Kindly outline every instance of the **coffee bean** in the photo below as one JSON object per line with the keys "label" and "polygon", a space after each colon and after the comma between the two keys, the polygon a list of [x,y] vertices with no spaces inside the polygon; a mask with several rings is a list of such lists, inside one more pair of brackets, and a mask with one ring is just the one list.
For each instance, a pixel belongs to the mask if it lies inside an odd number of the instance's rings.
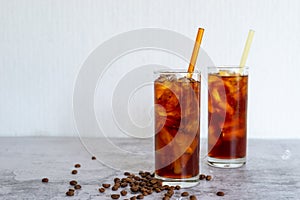
{"label": "coffee bean", "polygon": [[161,199],[164,200],[170,200],[170,197],[166,196],[165,196]]}
{"label": "coffee bean", "polygon": [[127,191],[125,190],[123,190],[119,193],[123,196],[126,196],[127,195]]}
{"label": "coffee bean", "polygon": [[138,175],[139,174],[140,175],[145,174],[144,171],[139,171]]}
{"label": "coffee bean", "polygon": [[91,157],[92,160],[96,160],[96,157],[94,156]]}
{"label": "coffee bean", "polygon": [[75,190],[71,188],[68,190],[71,191],[75,192]]}
{"label": "coffee bean", "polygon": [[206,178],[205,174],[200,174],[199,177],[200,180],[204,180]]}
{"label": "coffee bean", "polygon": [[140,194],[141,195],[137,195],[137,199],[144,199],[144,196]]}
{"label": "coffee bean", "polygon": [[207,181],[209,181],[213,178],[212,177],[211,175],[207,175],[206,178]]}
{"label": "coffee bean", "polygon": [[112,185],[108,184],[105,183],[101,185],[105,188],[108,188]]}
{"label": "coffee bean", "polygon": [[74,191],[67,191],[66,194],[68,196],[74,196]]}
{"label": "coffee bean", "polygon": [[75,189],[78,190],[76,189],[81,189],[81,185],[78,184],[74,186]]}
{"label": "coffee bean", "polygon": [[136,200],[136,196],[133,196],[129,199],[132,200]]}
{"label": "coffee bean", "polygon": [[128,186],[128,183],[125,182],[121,183],[120,187],[121,186],[123,188]]}
{"label": "coffee bean", "polygon": [[195,195],[192,195],[188,198],[191,200],[197,200],[197,199]]}
{"label": "coffee bean", "polygon": [[112,187],[113,192],[114,191],[117,191],[119,187],[115,185]]}
{"label": "coffee bean", "polygon": [[75,164],[74,167],[76,168],[80,168],[82,166],[79,164]]}
{"label": "coffee bean", "polygon": [[161,189],[159,188],[154,188],[154,191],[158,193],[162,192],[161,191]]}
{"label": "coffee bean", "polygon": [[100,188],[98,189],[100,193],[104,193],[105,192],[105,188],[101,187],[103,188]]}
{"label": "coffee bean", "polygon": [[145,187],[141,187],[140,190],[140,192],[146,192],[147,190],[147,188]]}
{"label": "coffee bean", "polygon": [[120,197],[120,195],[118,194],[112,194],[111,197],[113,199],[119,199]]}
{"label": "coffee bean", "polygon": [[175,188],[176,190],[180,190],[182,188],[178,185],[176,185]]}
{"label": "coffee bean", "polygon": [[49,181],[49,179],[47,178],[43,178],[42,181],[44,183],[48,183]]}
{"label": "coffee bean", "polygon": [[117,183],[121,182],[119,178],[114,178],[114,183]]}
{"label": "coffee bean", "polygon": [[127,179],[126,177],[127,182],[130,183],[134,182],[134,180],[128,177]]}
{"label": "coffee bean", "polygon": [[124,172],[125,177],[126,176],[129,176],[131,174],[128,172]]}
{"label": "coffee bean", "polygon": [[167,197],[171,198],[173,196],[171,194],[167,193],[165,193],[164,196]]}
{"label": "coffee bean", "polygon": [[169,190],[170,186],[169,185],[165,185],[163,186],[164,190]]}
{"label": "coffee bean", "polygon": [[126,178],[122,178],[121,180],[121,184],[122,183],[126,182]]}
{"label": "coffee bean", "polygon": [[167,191],[167,193],[173,195],[174,194],[174,190],[172,189],[171,189]]}
{"label": "coffee bean", "polygon": [[187,192],[183,192],[182,191],[181,196],[186,197],[184,196],[189,196],[189,193]]}
{"label": "coffee bean", "polygon": [[220,191],[215,194],[218,196],[224,196],[225,195],[224,192]]}
{"label": "coffee bean", "polygon": [[74,186],[77,185],[77,181],[76,180],[72,180],[71,182],[70,180],[70,185]]}
{"label": "coffee bean", "polygon": [[157,179],[153,179],[151,180],[150,181],[151,184],[155,184],[159,181]]}
{"label": "coffee bean", "polygon": [[76,173],[77,175],[77,170],[72,170],[72,172],[71,173],[75,175]]}
{"label": "coffee bean", "polygon": [[144,173],[147,175],[151,175],[151,172],[145,171]]}
{"label": "coffee bean", "polygon": [[153,177],[151,175],[147,175],[145,178],[149,180],[150,179]]}
{"label": "coffee bean", "polygon": [[130,190],[134,193],[138,192],[139,188],[135,186],[133,187],[131,187]]}
{"label": "coffee bean", "polygon": [[149,195],[149,193],[145,191],[146,192],[142,192],[142,195],[145,196]]}

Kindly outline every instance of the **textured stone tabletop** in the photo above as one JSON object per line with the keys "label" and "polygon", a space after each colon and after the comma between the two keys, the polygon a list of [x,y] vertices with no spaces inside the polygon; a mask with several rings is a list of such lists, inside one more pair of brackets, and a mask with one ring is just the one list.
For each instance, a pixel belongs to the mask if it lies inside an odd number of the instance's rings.
{"label": "textured stone tabletop", "polygon": [[[102,183],[112,183],[115,177],[123,177],[124,170],[136,173],[140,170],[153,171],[153,144],[152,139],[90,139],[68,138],[0,138],[0,199],[99,199],[111,199],[110,194],[115,192],[108,190],[104,193],[99,193],[98,189]],[[198,199],[273,199],[300,199],[300,140],[249,140],[247,165],[238,169],[220,169],[207,166],[205,162],[205,144],[201,144],[201,173],[213,175],[212,181],[200,181],[199,185],[192,188],[176,191],[172,199],[189,199],[180,196],[180,192],[186,191],[197,196]],[[67,197],[65,193],[70,188],[69,181],[76,179],[83,188],[76,191],[74,197]],[[163,193],[154,194],[143,199],[162,199]],[[81,167],[76,175],[71,174],[75,163],[80,163]],[[226,196],[220,197],[216,195],[216,191],[223,191]],[[40,182],[43,177],[50,178],[48,183]],[[91,159],[92,155],[97,157],[96,161]],[[132,194],[127,194],[126,198],[131,198]]]}

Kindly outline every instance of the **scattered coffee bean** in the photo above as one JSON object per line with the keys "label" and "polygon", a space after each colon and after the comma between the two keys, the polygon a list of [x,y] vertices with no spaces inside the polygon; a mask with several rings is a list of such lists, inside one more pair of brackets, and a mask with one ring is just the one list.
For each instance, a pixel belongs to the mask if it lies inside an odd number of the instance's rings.
{"label": "scattered coffee bean", "polygon": [[141,195],[137,195],[137,199],[144,199],[144,196],[140,194]]}
{"label": "scattered coffee bean", "polygon": [[81,185],[78,184],[73,187],[77,190],[80,189],[81,189]]}
{"label": "scattered coffee bean", "polygon": [[144,196],[148,196],[149,194],[149,193],[145,191],[146,192],[142,192],[143,197]]}
{"label": "scattered coffee bean", "polygon": [[117,191],[119,187],[115,185],[112,187],[113,192],[114,191]]}
{"label": "scattered coffee bean", "polygon": [[80,168],[82,166],[79,164],[75,164],[74,167],[76,168]]}
{"label": "scattered coffee bean", "polygon": [[108,188],[112,185],[109,184],[105,184],[105,183],[101,185],[105,188]]}
{"label": "scattered coffee bean", "polygon": [[168,193],[170,197],[172,197],[174,193],[174,191],[175,190],[171,189],[169,191],[168,189],[167,195]]}
{"label": "scattered coffee bean", "polygon": [[75,175],[75,173],[76,175],[78,171],[76,170],[72,170],[72,172],[71,173]]}
{"label": "scattered coffee bean", "polygon": [[211,175],[207,175],[206,178],[207,181],[209,181],[213,178],[212,177]]}
{"label": "scattered coffee bean", "polygon": [[126,196],[127,195],[127,191],[125,190],[123,190],[119,193],[123,196]]}
{"label": "scattered coffee bean", "polygon": [[49,181],[49,179],[47,178],[43,178],[42,181],[44,183],[48,183]]}
{"label": "scattered coffee bean", "polygon": [[129,176],[131,174],[128,172],[124,172],[125,177],[126,176]]}
{"label": "scattered coffee bean", "polygon": [[76,191],[72,188],[70,188],[69,191],[71,191],[75,192]]}
{"label": "scattered coffee bean", "polygon": [[70,190],[66,192],[66,195],[69,196],[74,196],[74,191],[70,191]]}
{"label": "scattered coffee bean", "polygon": [[91,159],[93,160],[96,160],[96,157],[94,156],[93,155]]}
{"label": "scattered coffee bean", "polygon": [[129,189],[134,193],[138,192],[139,188],[136,186],[132,187]]}
{"label": "scattered coffee bean", "polygon": [[136,200],[136,196],[133,196],[129,199],[132,200]]}
{"label": "scattered coffee bean", "polygon": [[120,178],[114,178],[114,183],[120,183],[121,182]]}
{"label": "scattered coffee bean", "polygon": [[123,188],[128,186],[128,183],[126,182],[122,182],[120,186]]}
{"label": "scattered coffee bean", "polygon": [[162,192],[161,191],[161,189],[159,188],[154,188],[154,191],[158,193]]}
{"label": "scattered coffee bean", "polygon": [[168,197],[171,198],[173,196],[171,194],[167,193],[166,194],[165,192],[164,197]]}
{"label": "scattered coffee bean", "polygon": [[184,196],[189,196],[189,193],[187,192],[183,192],[182,191],[181,196],[186,197]]}
{"label": "scattered coffee bean", "polygon": [[105,192],[105,188],[101,187],[103,188],[100,188],[98,189],[100,193],[104,193]]}
{"label": "scattered coffee bean", "polygon": [[166,196],[165,196],[161,199],[164,200],[170,200],[170,197]]}
{"label": "scattered coffee bean", "polygon": [[178,185],[176,185],[175,188],[176,190],[180,190],[182,188]]}
{"label": "scattered coffee bean", "polygon": [[120,195],[118,194],[112,194],[111,197],[113,199],[119,199],[120,197]]}
{"label": "scattered coffee bean", "polygon": [[72,180],[71,182],[70,180],[70,185],[74,186],[77,185],[77,181],[76,180]]}
{"label": "scattered coffee bean", "polygon": [[188,198],[191,200],[197,200],[197,199],[195,195],[192,195]]}
{"label": "scattered coffee bean", "polygon": [[200,174],[199,177],[200,180],[204,180],[206,178],[205,174]]}
{"label": "scattered coffee bean", "polygon": [[170,190],[170,186],[169,185],[165,185],[164,184],[163,189],[167,191]]}
{"label": "scattered coffee bean", "polygon": [[224,196],[225,195],[224,192],[220,191],[215,194],[218,196]]}

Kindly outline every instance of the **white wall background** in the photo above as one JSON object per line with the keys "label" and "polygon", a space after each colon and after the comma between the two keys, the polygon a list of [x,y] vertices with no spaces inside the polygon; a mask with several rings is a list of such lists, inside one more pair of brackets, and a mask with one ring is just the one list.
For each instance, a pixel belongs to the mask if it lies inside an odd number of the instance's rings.
{"label": "white wall background", "polygon": [[152,1],[141,0],[97,1],[64,1],[0,0],[0,136],[70,136],[77,135],[72,110],[72,96],[75,79],[81,65],[92,51],[103,42],[115,35],[135,29],[151,27],[173,30],[193,39],[199,26],[206,28],[205,35],[201,47],[206,51],[216,64],[238,64],[248,30],[252,28],[256,33],[247,63],[251,68],[251,81],[249,105],[249,138],[300,138],[299,114],[300,110],[300,77],[300,1],[294,0],[283,1],[279,0],[213,0],[209,1],[201,0],[186,1],[182,0]]}

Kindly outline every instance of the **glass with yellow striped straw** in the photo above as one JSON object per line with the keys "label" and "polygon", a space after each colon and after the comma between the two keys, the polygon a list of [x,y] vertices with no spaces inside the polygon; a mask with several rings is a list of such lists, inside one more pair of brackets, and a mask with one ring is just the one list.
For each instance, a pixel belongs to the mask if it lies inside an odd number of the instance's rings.
{"label": "glass with yellow striped straw", "polygon": [[247,140],[247,111],[248,89],[248,71],[249,69],[245,64],[253,37],[254,31],[250,30],[239,66],[220,66],[208,67],[208,155],[207,160],[209,165],[222,168],[234,168],[243,166],[246,162]]}

